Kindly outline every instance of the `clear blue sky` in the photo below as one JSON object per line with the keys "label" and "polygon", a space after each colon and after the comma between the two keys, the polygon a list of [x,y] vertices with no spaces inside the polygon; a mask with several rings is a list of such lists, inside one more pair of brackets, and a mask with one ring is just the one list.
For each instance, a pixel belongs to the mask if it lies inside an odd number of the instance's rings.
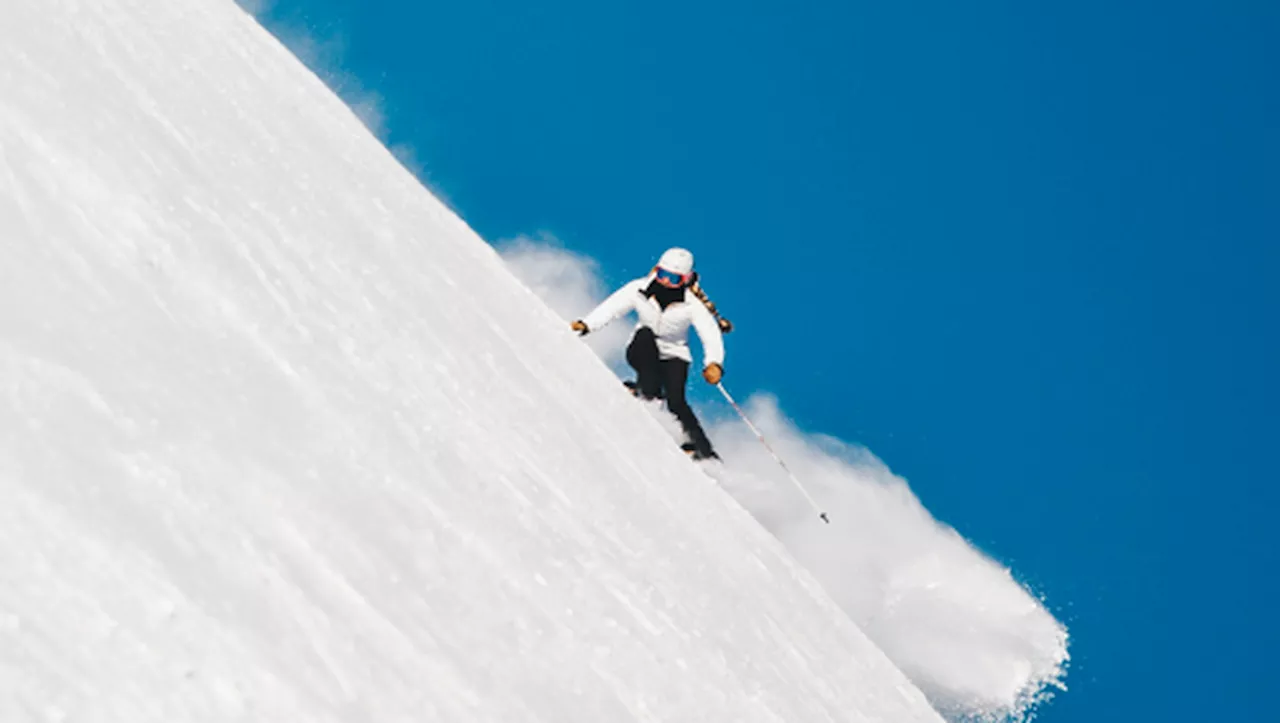
{"label": "clear blue sky", "polygon": [[731,337],[727,381],[738,390],[772,390],[802,426],[864,444],[904,475],[934,513],[1028,578],[1072,629],[1075,659],[1067,693],[1042,713],[1041,721],[1260,721],[1268,717],[1278,638],[1269,596],[1280,563],[1272,519],[1276,509],[1280,284],[1280,4],[1267,0],[1030,3],[715,1],[687,2],[278,0],[270,19],[346,42],[342,65],[383,98],[390,141],[413,146],[431,178],[472,226],[490,241],[543,230],[599,260],[612,282],[640,274],[670,244],[694,248],[708,288],[741,329]]}

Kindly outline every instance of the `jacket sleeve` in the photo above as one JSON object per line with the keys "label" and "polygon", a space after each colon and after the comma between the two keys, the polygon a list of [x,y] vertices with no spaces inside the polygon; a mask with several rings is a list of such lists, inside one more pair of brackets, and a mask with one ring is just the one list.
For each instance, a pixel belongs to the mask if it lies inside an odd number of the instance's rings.
{"label": "jacket sleeve", "polygon": [[692,321],[704,348],[704,368],[714,363],[723,366],[725,354],[722,334],[719,324],[709,310],[700,302],[695,301],[692,305]]}
{"label": "jacket sleeve", "polygon": [[597,331],[630,311],[634,309],[636,297],[640,290],[641,280],[636,280],[625,285],[616,291],[581,320],[587,325],[589,331]]}

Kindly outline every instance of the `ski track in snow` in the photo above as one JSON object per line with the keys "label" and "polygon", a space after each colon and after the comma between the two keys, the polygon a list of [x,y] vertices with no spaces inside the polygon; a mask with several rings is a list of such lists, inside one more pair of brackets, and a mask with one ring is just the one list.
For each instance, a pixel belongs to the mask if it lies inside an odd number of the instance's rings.
{"label": "ski track in snow", "polygon": [[0,721],[150,721],[548,721],[939,721],[922,694],[862,633],[773,537],[682,457],[593,355],[505,268],[498,256],[395,162],[336,96],[230,0],[11,0],[0,28],[0,542]]}

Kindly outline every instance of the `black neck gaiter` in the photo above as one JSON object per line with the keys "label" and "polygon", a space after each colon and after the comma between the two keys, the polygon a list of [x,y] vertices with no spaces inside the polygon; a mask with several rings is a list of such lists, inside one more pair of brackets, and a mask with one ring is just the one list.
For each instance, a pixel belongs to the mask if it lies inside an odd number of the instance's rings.
{"label": "black neck gaiter", "polygon": [[684,301],[686,289],[683,287],[676,289],[672,289],[661,284],[654,280],[644,292],[646,296],[656,299],[663,310],[672,304]]}

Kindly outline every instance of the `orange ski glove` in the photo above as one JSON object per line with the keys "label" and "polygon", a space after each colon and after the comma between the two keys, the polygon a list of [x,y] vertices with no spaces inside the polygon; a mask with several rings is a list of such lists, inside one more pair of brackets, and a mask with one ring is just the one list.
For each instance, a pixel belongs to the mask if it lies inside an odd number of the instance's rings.
{"label": "orange ski glove", "polygon": [[712,363],[705,368],[703,374],[705,380],[710,384],[714,385],[720,383],[724,373],[723,367],[717,363]]}

